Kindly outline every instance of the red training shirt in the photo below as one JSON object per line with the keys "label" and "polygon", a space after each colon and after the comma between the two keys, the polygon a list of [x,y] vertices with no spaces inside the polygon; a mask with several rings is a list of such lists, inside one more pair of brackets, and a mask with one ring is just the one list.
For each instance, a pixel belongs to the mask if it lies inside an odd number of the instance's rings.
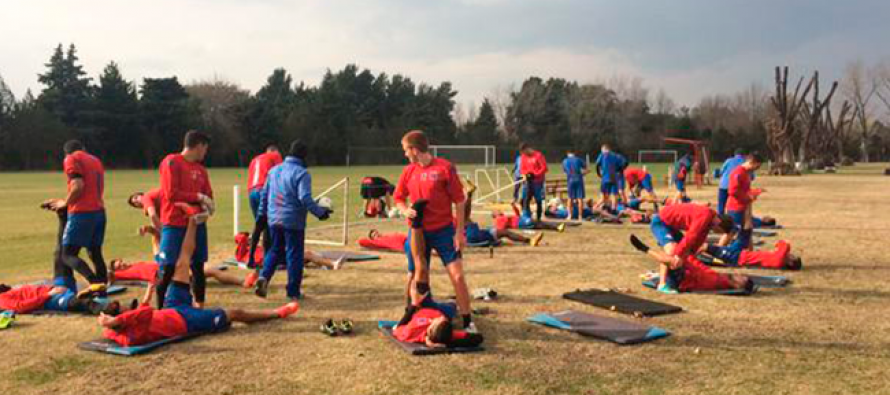
{"label": "red training shirt", "polygon": [[104,193],[104,168],[100,160],[96,157],[81,150],[73,153],[65,157],[63,166],[64,172],[68,179],[68,192],[72,187],[72,181],[76,178],[81,178],[83,182],[83,189],[81,195],[72,202],[68,202],[67,209],[68,213],[75,213],[99,211],[104,209],[103,195]]}
{"label": "red training shirt", "polygon": [[124,270],[115,271],[114,276],[115,280],[130,281],[142,281],[152,283],[154,283],[157,276],[159,265],[153,262],[138,262],[133,264],[128,268]]}
{"label": "red training shirt", "polygon": [[541,152],[535,151],[530,155],[521,154],[520,165],[520,171],[522,175],[531,174],[533,175],[533,181],[538,182],[543,182],[548,169],[546,159]]}
{"label": "red training shirt", "polygon": [[423,220],[423,230],[428,231],[439,230],[451,224],[452,220],[452,204],[462,203],[466,200],[455,166],[445,159],[433,158],[430,164],[424,167],[418,163],[412,163],[405,167],[400,177],[393,196],[396,202],[404,203],[408,197],[413,203],[424,198],[430,202],[426,205]]}
{"label": "red training shirt", "polygon": [[751,189],[751,182],[750,173],[742,166],[738,166],[733,171],[730,176],[728,191],[728,199],[726,209],[729,211],[745,211],[753,200],[753,195]]}
{"label": "red training shirt", "polygon": [[264,187],[269,171],[274,167],[282,163],[283,160],[279,152],[268,152],[258,155],[250,162],[248,170],[248,191],[252,191],[256,189],[260,189]]}
{"label": "red training shirt", "polygon": [[[441,311],[431,308],[422,308],[413,314],[410,323],[397,327],[393,334],[395,338],[403,342],[412,343],[418,343],[425,344],[426,332],[433,320],[445,316]],[[467,332],[455,330],[452,334],[452,339],[459,339],[467,337]]]}
{"label": "red training shirt", "polygon": [[170,154],[160,164],[161,196],[161,221],[164,226],[186,227],[188,222],[186,215],[182,211],[175,208],[173,203],[180,202],[195,204],[199,203],[198,194],[200,193],[212,198],[212,190],[207,170],[201,163],[188,161],[180,154]]}
{"label": "red training shirt", "polygon": [[38,286],[30,285],[24,285],[0,294],[0,310],[11,310],[18,314],[25,314],[35,310],[40,310],[51,297],[49,294],[53,287],[49,285],[42,285]]}
{"label": "red training shirt", "polygon": [[624,172],[625,180],[629,186],[634,186],[640,183],[646,176],[649,173],[643,169],[639,168],[631,167],[627,167]]}
{"label": "red training shirt", "polygon": [[704,206],[692,203],[681,203],[664,207],[659,211],[658,216],[668,227],[685,232],[683,237],[674,251],[674,255],[678,256],[684,260],[691,255],[694,255],[706,240],[711,227],[711,223],[716,213],[714,210]]}
{"label": "red training shirt", "polygon": [[161,198],[161,188],[154,188],[144,193],[140,200],[143,206],[143,211],[146,216],[150,215],[149,214],[149,208],[154,208],[156,213],[160,216]]}
{"label": "red training shirt", "polygon": [[136,309],[126,312],[116,317],[119,323],[116,329],[106,328],[103,332],[103,336],[123,346],[140,345],[187,334],[187,326],[183,317],[175,309],[165,309],[157,310],[149,306],[142,306]]}

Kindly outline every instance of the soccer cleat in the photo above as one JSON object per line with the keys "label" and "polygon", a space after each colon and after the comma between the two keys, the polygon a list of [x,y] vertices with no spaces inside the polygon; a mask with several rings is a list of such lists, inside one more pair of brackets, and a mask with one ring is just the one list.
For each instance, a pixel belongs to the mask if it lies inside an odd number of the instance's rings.
{"label": "soccer cleat", "polygon": [[333,265],[332,269],[334,270],[338,270],[342,268],[347,259],[346,260],[347,256],[343,255],[334,261],[333,260]]}
{"label": "soccer cleat", "polygon": [[250,273],[246,276],[246,277],[243,283],[243,288],[253,288],[259,278],[259,274],[255,271]]}
{"label": "soccer cleat", "polygon": [[332,319],[329,319],[323,323],[320,327],[320,331],[325,334],[329,336],[336,336],[339,334],[337,326],[334,323]]}
{"label": "soccer cleat", "polygon": [[276,312],[281,319],[285,318],[298,312],[300,308],[299,302],[291,302],[287,304],[276,309]]}
{"label": "soccer cleat", "polygon": [[0,313],[0,329],[6,329],[10,327],[16,319],[16,315],[14,311],[8,310]]}
{"label": "soccer cleat", "polygon": [[530,243],[531,246],[535,247],[539,246],[542,240],[544,235],[543,232],[538,232],[531,238]]}
{"label": "soccer cleat", "polygon": [[562,223],[557,226],[557,231],[561,233],[565,231],[566,225],[565,223]]}
{"label": "soccer cleat", "polygon": [[631,235],[630,237],[630,241],[634,248],[640,251],[641,252],[646,253],[651,249],[636,236],[635,235]]}
{"label": "soccer cleat", "polygon": [[107,295],[107,284],[92,284],[87,287],[76,294],[76,299],[86,299],[92,297],[103,297]]}
{"label": "soccer cleat", "polygon": [[256,282],[256,286],[255,291],[256,296],[263,298],[266,298],[268,293],[268,280],[264,278],[260,277]]}
{"label": "soccer cleat", "polygon": [[676,290],[672,288],[665,283],[664,284],[660,284],[657,289],[657,291],[662,293],[669,294],[676,294],[680,293]]}
{"label": "soccer cleat", "polygon": [[467,332],[473,334],[478,334],[479,332],[474,322],[471,322],[463,329]]}
{"label": "soccer cleat", "polygon": [[337,328],[340,333],[345,334],[349,334],[353,332],[354,326],[353,322],[349,319],[345,319],[337,323]]}

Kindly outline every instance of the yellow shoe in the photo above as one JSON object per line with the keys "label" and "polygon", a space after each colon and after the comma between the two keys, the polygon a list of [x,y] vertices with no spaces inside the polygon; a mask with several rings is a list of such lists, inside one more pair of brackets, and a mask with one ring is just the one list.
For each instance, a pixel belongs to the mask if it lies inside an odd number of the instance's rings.
{"label": "yellow shoe", "polygon": [[565,231],[566,225],[565,223],[558,224],[557,231],[561,233]]}
{"label": "yellow shoe", "polygon": [[106,284],[96,284],[92,284],[82,290],[76,294],[76,299],[83,299],[88,298],[94,296],[106,296],[107,286]]}
{"label": "yellow shoe", "polygon": [[540,243],[542,240],[544,235],[543,232],[538,232],[532,237],[530,241],[530,245],[533,247],[537,247]]}

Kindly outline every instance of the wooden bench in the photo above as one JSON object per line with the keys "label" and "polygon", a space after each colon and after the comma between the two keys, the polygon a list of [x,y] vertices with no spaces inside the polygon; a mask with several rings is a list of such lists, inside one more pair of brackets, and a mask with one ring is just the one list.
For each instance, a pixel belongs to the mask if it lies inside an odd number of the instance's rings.
{"label": "wooden bench", "polygon": [[546,179],[545,182],[545,197],[551,197],[549,196],[558,197],[562,199],[567,198],[568,190],[567,179]]}

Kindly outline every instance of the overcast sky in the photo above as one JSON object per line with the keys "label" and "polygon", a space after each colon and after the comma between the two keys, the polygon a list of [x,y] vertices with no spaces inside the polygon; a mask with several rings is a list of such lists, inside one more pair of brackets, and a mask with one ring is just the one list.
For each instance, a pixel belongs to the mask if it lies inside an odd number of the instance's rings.
{"label": "overcast sky", "polygon": [[403,73],[418,81],[433,83],[450,80],[459,92],[460,103],[478,102],[495,88],[519,83],[530,75],[561,77],[586,82],[602,81],[617,75],[642,77],[651,90],[663,88],[680,103],[695,104],[702,95],[735,92],[756,81],[769,85],[773,66],[786,63],[798,71],[818,69],[828,78],[839,78],[847,61],[859,58],[870,62],[890,57],[890,0],[354,0],[292,1],[274,0],[3,0],[0,15],[0,73],[19,98],[29,88],[38,93],[41,87],[36,81],[56,44],[76,43],[83,66],[94,79],[109,61],[118,61],[127,80],[177,75],[182,82],[222,77],[256,92],[274,68],[284,67],[297,79],[316,85],[324,71],[353,63],[376,72]]}

